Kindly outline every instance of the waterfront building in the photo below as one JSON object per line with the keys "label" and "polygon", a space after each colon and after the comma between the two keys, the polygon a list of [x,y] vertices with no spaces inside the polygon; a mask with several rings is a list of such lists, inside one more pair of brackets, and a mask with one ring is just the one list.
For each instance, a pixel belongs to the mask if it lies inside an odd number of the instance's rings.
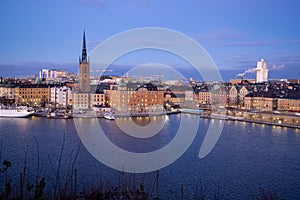
{"label": "waterfront building", "polygon": [[91,92],[90,97],[91,103],[90,101],[91,107],[105,105],[105,95],[102,91],[102,93],[92,93]]}
{"label": "waterfront building", "polygon": [[193,101],[194,99],[194,93],[193,89],[190,84],[186,85],[173,85],[167,88],[169,89],[166,89],[170,91],[175,95],[176,95],[177,98],[180,98],[180,102]]}
{"label": "waterfront building", "polygon": [[208,85],[205,83],[198,83],[193,87],[194,93],[194,99],[197,100],[198,104],[200,108],[209,108],[210,106],[211,93],[209,92]]}
{"label": "waterfront building", "polygon": [[0,96],[1,98],[5,98],[10,100],[15,99],[15,94],[14,89],[15,85],[11,84],[0,84]]}
{"label": "waterfront building", "polygon": [[211,104],[211,93],[207,90],[209,89],[203,89],[199,91],[198,94],[198,99],[199,105],[200,107],[204,106],[205,107],[209,107]]}
{"label": "waterfront building", "polygon": [[211,105],[213,109],[224,109],[227,105],[229,96],[228,94],[228,90],[225,84],[221,83],[216,83],[214,84],[213,84],[210,90],[211,96],[211,100],[210,98]]}
{"label": "waterfront building", "polygon": [[289,111],[300,112],[300,89],[299,85],[295,85],[297,86],[289,86],[287,90],[285,91],[285,95],[283,96],[278,97],[278,110],[281,111]]}
{"label": "waterfront building", "polygon": [[171,106],[175,107],[179,107],[182,102],[183,102],[184,96],[182,98],[182,95],[176,95],[170,90],[168,88],[164,94],[164,99],[165,103],[166,103]]}
{"label": "waterfront building", "polygon": [[239,91],[239,102],[241,106],[244,106],[244,99],[247,94],[249,94],[250,90],[250,87],[246,87],[245,85],[241,87]]}
{"label": "waterfront building", "polygon": [[249,88],[251,88],[244,85],[234,85],[230,87],[228,101],[229,106],[244,106],[244,100],[245,96],[249,93]]}
{"label": "waterfront building", "polygon": [[14,88],[15,95],[15,99],[16,103],[21,104],[28,104],[32,106],[34,106],[45,105],[48,101],[49,100],[48,98],[49,90],[47,85],[22,85]]}
{"label": "waterfront building", "polygon": [[278,98],[278,111],[295,111],[300,112],[300,98],[296,99],[286,98]]}
{"label": "waterfront building", "polygon": [[268,80],[268,72],[269,70],[267,68],[267,63],[263,60],[265,59],[261,59],[261,60],[257,62],[257,66],[255,70],[256,72],[256,83],[267,82]]}
{"label": "waterfront building", "polygon": [[140,113],[159,112],[163,112],[164,100],[164,91],[155,85],[151,83],[143,83],[133,82],[135,83],[130,82],[124,83],[126,82],[122,81],[117,85],[113,85],[111,90],[105,90],[105,93],[108,97],[109,102],[108,103],[115,112],[124,113]]}
{"label": "waterfront building", "polygon": [[171,93],[169,94],[165,94],[165,102],[169,101],[173,102],[176,106],[179,106],[179,104],[181,108],[191,108],[196,109],[198,106],[198,100],[197,95],[194,94],[194,92],[193,87],[189,84],[185,84],[181,83],[180,85],[173,85],[168,87],[166,91],[167,92]]}
{"label": "waterfront building", "polygon": [[256,92],[254,93],[249,93],[249,94],[245,96],[245,109],[251,111],[272,111],[277,110],[277,99],[275,95],[270,92]]}
{"label": "waterfront building", "polygon": [[232,86],[231,87],[229,91],[229,105],[232,106],[237,106],[238,102],[238,96],[239,98],[238,92],[238,88],[236,87],[239,87],[234,85]]}
{"label": "waterfront building", "polygon": [[63,86],[55,86],[50,89],[50,100],[52,103],[56,103],[57,106],[65,107],[67,105],[72,105],[72,89],[71,87]]}
{"label": "waterfront building", "polygon": [[73,95],[73,109],[78,110],[76,109],[83,110],[87,110],[91,108],[90,105],[90,93],[91,89],[90,80],[90,65],[87,54],[86,44],[85,31],[83,35],[83,39],[82,52],[81,57],[79,57],[79,66],[78,85],[78,90],[76,87],[76,90]]}
{"label": "waterfront building", "polygon": [[76,110],[88,110],[90,107],[90,102],[89,93],[74,93],[73,98],[73,109]]}
{"label": "waterfront building", "polygon": [[100,84],[96,85],[92,85],[91,87],[90,100],[90,105],[92,108],[102,106],[106,106],[106,98],[104,92],[105,89],[109,89],[110,88],[110,84]]}

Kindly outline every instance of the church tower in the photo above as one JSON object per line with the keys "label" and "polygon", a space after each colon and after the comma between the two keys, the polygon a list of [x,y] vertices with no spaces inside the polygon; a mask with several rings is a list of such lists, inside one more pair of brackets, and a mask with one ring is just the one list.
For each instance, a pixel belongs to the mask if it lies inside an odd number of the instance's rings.
{"label": "church tower", "polygon": [[85,93],[89,93],[91,91],[90,82],[90,64],[87,56],[86,41],[85,34],[85,30],[83,36],[82,54],[80,58],[79,56],[79,92]]}

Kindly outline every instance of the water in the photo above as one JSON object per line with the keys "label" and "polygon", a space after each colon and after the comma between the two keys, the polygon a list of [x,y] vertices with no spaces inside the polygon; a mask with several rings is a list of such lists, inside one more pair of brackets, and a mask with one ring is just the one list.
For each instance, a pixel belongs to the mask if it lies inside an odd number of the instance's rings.
{"label": "water", "polygon": [[[159,171],[159,195],[165,199],[179,199],[181,190],[191,198],[196,190],[202,187],[206,192],[208,197],[212,197],[218,190],[227,199],[250,199],[256,197],[261,190],[274,191],[281,199],[300,199],[300,186],[300,130],[280,127],[240,122],[226,121],[223,131],[216,146],[208,156],[203,159],[198,158],[198,153],[209,123],[218,123],[218,120],[200,119],[198,133],[190,148],[174,163]],[[50,119],[33,117],[22,119],[16,119],[0,118],[0,136],[2,145],[1,152],[1,160],[7,159],[13,164],[8,172],[10,178],[18,185],[19,177],[25,165],[28,169],[28,178],[34,182],[38,166],[41,172],[40,177],[44,175],[47,181],[47,190],[51,190],[51,184],[55,182],[60,152],[63,152],[61,162],[60,175],[60,180],[66,179],[76,155],[77,150],[79,150],[74,168],[77,168],[77,191],[93,187],[100,182],[106,187],[110,185],[118,186],[121,179],[144,180],[146,190],[155,194],[155,184],[156,172],[135,175],[118,172],[104,165],[95,159],[83,146],[79,147],[80,142],[73,120]],[[144,152],[156,150],[171,142],[175,135],[180,119],[180,115],[170,115],[161,132],[145,142],[125,134],[116,126],[114,121],[99,119],[100,124],[107,133],[108,138],[123,149],[136,152]],[[37,143],[39,147],[40,166],[37,161]],[[97,121],[96,119],[84,119]],[[64,141],[63,151],[61,149]],[[3,173],[1,177],[3,182]]]}

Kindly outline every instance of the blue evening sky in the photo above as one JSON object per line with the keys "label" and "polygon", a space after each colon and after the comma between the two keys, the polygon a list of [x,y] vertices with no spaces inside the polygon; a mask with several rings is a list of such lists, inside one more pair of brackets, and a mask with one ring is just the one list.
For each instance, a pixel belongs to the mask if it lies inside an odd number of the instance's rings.
{"label": "blue evening sky", "polygon": [[[79,55],[81,50],[83,30],[86,30],[88,53],[100,42],[115,34],[129,29],[143,27],[162,27],[176,30],[185,34],[199,42],[207,51],[221,70],[236,70],[241,73],[248,68],[255,67],[256,61],[263,57],[268,63],[270,70],[290,72],[292,77],[298,76],[300,69],[300,1],[294,0],[253,0],[249,1],[243,0],[191,0],[187,1],[171,0],[94,0],[2,0],[0,8],[0,24],[1,28],[0,37],[0,65],[31,65],[51,68],[57,64],[61,65],[73,63],[77,64]],[[143,52],[134,57],[129,55],[127,59],[125,57],[118,60],[118,64],[126,65],[147,62],[156,62],[166,64],[183,64],[172,56],[159,53],[155,55],[149,52],[150,58],[145,59],[147,52]]]}

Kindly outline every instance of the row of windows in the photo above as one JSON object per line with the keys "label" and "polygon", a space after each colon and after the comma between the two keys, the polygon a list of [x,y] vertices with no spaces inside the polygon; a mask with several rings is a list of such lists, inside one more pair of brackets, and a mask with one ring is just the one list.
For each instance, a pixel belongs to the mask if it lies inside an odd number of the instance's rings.
{"label": "row of windows", "polygon": [[13,92],[12,91],[8,92],[7,91],[1,92],[0,90],[0,94],[13,94]]}
{"label": "row of windows", "polygon": [[148,96],[151,97],[155,97],[159,96],[161,97],[164,95],[162,94],[158,94],[160,95],[154,94],[147,94],[143,95],[139,94],[141,95],[131,94],[127,94],[127,95],[115,93],[112,95],[116,97],[120,97],[124,98],[126,97],[141,98],[139,97],[143,98],[147,98]]}
{"label": "row of windows", "polygon": [[38,91],[33,91],[35,92],[20,92],[20,94],[47,94],[47,92],[43,92],[42,90],[42,92]]}
{"label": "row of windows", "polygon": [[88,95],[76,95],[77,98],[88,98]]}
{"label": "row of windows", "polygon": [[97,102],[102,101],[103,103],[104,99],[92,99],[95,101],[99,101]]}
{"label": "row of windows", "polygon": [[78,102],[75,103],[78,104],[87,104],[87,102],[86,101],[82,102],[78,101]]}
{"label": "row of windows", "polygon": [[43,96],[37,95],[39,96],[35,95],[27,95],[29,96],[25,95],[22,95],[21,98],[46,98],[45,94],[44,96]]}
{"label": "row of windows", "polygon": [[158,105],[153,103],[147,104],[148,103],[142,104],[144,103],[140,104],[138,104],[132,103],[128,105],[133,106],[149,106]]}

